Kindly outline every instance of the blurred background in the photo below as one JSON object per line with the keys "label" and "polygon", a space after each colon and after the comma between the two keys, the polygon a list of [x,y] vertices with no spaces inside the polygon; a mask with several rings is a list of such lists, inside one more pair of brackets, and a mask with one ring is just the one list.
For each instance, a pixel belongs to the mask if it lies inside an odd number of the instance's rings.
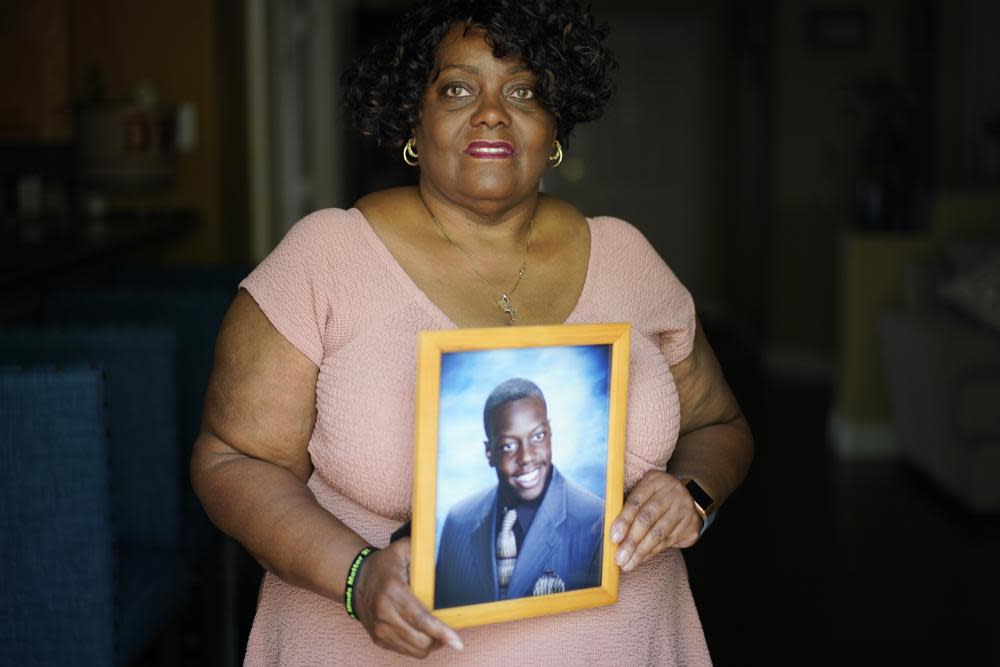
{"label": "blurred background", "polygon": [[[1000,46],[1000,4],[991,0],[594,0],[619,60],[618,91],[604,120],[578,128],[561,167],[548,173],[542,187],[592,215],[613,214],[639,226],[693,293],[707,333],[756,433],[757,455],[750,476],[700,543],[686,552],[692,585],[713,656],[718,665],[908,662],[1000,664],[995,625],[1000,587]],[[237,283],[301,215],[320,207],[349,207],[364,192],[417,179],[395,150],[382,151],[348,127],[337,81],[344,67],[406,4],[388,0],[6,0],[0,32],[0,460],[3,584],[0,590],[0,661],[8,664],[239,665],[252,619],[261,569],[206,522],[185,476],[217,328]]]}

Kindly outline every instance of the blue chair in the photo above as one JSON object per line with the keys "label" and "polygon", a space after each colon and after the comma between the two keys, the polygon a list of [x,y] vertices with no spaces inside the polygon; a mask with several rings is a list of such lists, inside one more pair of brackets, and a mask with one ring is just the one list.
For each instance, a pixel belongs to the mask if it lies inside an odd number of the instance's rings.
{"label": "blue chair", "polygon": [[218,533],[207,517],[192,490],[186,473],[194,441],[200,430],[201,414],[205,391],[212,366],[214,345],[220,324],[234,293],[226,289],[109,288],[97,290],[56,292],[45,295],[42,301],[43,322],[54,324],[84,323],[89,324],[157,324],[172,327],[177,337],[177,383],[178,433],[177,468],[182,473],[179,483],[182,511],[182,531],[186,550],[192,559],[201,555]]}
{"label": "blue chair", "polygon": [[104,384],[100,368],[76,367],[25,370],[0,367],[0,538],[0,561],[5,569],[0,580],[0,663],[7,665],[116,665],[113,543]]}
{"label": "blue chair", "polygon": [[119,654],[130,659],[154,633],[164,626],[176,608],[187,580],[180,538],[179,476],[175,422],[175,339],[173,331],[167,327],[28,329],[0,330],[0,363],[98,363],[105,369],[108,400],[106,411],[110,438],[109,464],[116,563],[115,589],[116,595],[115,615]]}

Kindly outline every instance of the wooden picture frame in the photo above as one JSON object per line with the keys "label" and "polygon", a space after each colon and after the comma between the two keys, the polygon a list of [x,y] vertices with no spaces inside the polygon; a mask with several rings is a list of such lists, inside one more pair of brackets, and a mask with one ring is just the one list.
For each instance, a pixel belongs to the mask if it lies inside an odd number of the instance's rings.
{"label": "wooden picture frame", "polygon": [[[629,324],[594,324],[423,331],[418,342],[415,454],[410,576],[413,592],[438,617],[455,628],[554,614],[615,603],[618,594],[619,572],[609,534],[611,524],[622,508],[630,330]],[[506,510],[503,498],[519,498],[536,494],[534,516],[518,541],[520,551],[507,588],[501,588],[495,551],[498,541],[508,544],[513,538],[498,537],[498,513]],[[518,398],[503,387],[524,387],[523,382],[511,378],[527,378],[543,395]],[[522,422],[538,432],[507,428]],[[526,406],[536,411],[520,422]],[[478,521],[478,531],[461,522]],[[494,436],[486,437],[487,422]],[[471,572],[483,572],[477,580]]]}

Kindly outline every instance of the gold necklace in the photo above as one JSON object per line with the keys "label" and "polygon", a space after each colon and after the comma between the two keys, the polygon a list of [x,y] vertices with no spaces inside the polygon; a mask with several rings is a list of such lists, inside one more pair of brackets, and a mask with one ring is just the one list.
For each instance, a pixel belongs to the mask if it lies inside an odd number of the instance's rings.
{"label": "gold necklace", "polygon": [[508,316],[512,322],[516,320],[518,312],[510,298],[521,282],[526,272],[528,253],[532,243],[532,237],[534,217],[529,220],[528,237],[524,253],[524,258],[513,286],[507,293],[498,289],[477,270],[475,266],[460,246],[451,239],[436,216],[432,213],[421,195],[421,200],[425,208],[445,240],[457,250],[475,275],[492,290],[500,294],[495,305]]}

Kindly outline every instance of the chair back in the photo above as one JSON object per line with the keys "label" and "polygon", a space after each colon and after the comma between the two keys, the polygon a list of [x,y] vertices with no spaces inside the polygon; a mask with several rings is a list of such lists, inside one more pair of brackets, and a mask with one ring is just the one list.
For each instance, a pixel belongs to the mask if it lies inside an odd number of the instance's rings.
{"label": "chair back", "polygon": [[176,344],[173,330],[164,326],[126,327],[25,328],[0,330],[0,364],[53,364],[84,363],[97,364],[105,369],[108,403],[106,408],[110,435],[110,464],[115,533],[125,544],[178,550],[180,542],[180,479],[187,469],[179,467],[176,429],[175,366]]}
{"label": "chair back", "polygon": [[[232,290],[216,288],[117,288],[55,292],[45,295],[42,300],[42,321],[52,324],[84,323],[89,324],[158,324],[173,327],[177,337],[177,350],[178,468],[184,472],[188,469],[192,448],[200,429],[204,396],[213,363],[214,345],[222,319],[233,297]],[[219,534],[205,514],[190,485],[188,478],[184,473],[180,488],[185,549],[195,558]]]}
{"label": "chair back", "polygon": [[105,386],[100,368],[69,365],[61,369],[0,367],[0,561],[5,569],[0,579],[0,663],[8,665],[110,665],[115,663],[115,646],[112,578],[114,566],[110,519],[107,427],[104,414]]}

